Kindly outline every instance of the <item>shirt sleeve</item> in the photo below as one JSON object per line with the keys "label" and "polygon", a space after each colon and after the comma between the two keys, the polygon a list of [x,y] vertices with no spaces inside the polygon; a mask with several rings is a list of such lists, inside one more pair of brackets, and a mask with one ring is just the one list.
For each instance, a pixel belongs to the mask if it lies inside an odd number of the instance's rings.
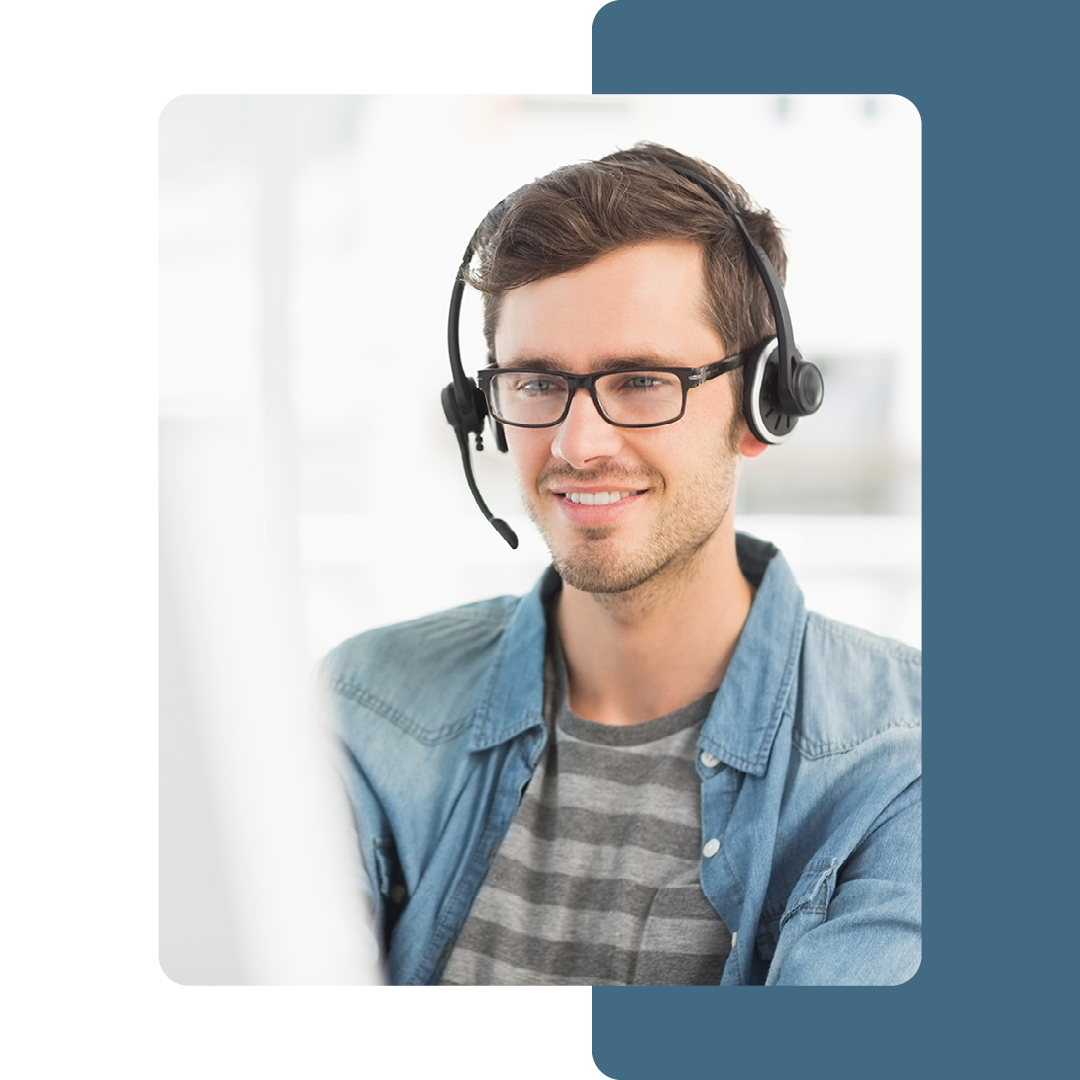
{"label": "shirt sleeve", "polygon": [[897,985],[913,978],[921,961],[921,781],[917,780],[891,802],[847,860],[821,860],[806,870],[782,921],[779,939],[765,985]]}

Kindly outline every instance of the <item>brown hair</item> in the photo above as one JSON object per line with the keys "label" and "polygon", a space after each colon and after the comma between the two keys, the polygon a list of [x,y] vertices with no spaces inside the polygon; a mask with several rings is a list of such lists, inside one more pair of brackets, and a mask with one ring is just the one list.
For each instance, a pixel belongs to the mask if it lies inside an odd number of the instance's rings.
{"label": "brown hair", "polygon": [[759,274],[747,255],[745,243],[728,214],[704,189],[670,169],[677,164],[715,183],[732,199],[754,241],[768,254],[782,283],[785,277],[786,257],[779,229],[769,212],[755,207],[743,189],[714,167],[661,145],[644,142],[594,161],[565,166],[517,190],[488,213],[472,241],[478,257],[466,280],[484,294],[484,332],[491,358],[501,299],[509,289],[580,268],[616,248],[658,239],[685,239],[699,243],[704,252],[708,316],[730,355],[766,340],[774,334],[772,310]]}

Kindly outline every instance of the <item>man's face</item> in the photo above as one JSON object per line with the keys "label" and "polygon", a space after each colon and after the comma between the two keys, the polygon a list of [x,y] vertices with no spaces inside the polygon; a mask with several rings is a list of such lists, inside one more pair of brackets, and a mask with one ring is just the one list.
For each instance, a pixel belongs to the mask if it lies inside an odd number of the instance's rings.
{"label": "man's face", "polygon": [[[666,572],[677,572],[708,546],[732,506],[739,454],[753,454],[763,448],[745,429],[727,375],[688,392],[684,418],[673,424],[643,429],[618,428],[601,419],[586,389],[576,391],[567,419],[555,428],[505,430],[528,513],[541,531],[564,582],[586,592],[624,592]],[[617,361],[696,368],[724,359],[726,347],[706,318],[701,248],[687,241],[657,241],[619,249],[578,270],[516,288],[503,297],[495,338],[498,366],[547,365],[570,373],[588,374]]]}

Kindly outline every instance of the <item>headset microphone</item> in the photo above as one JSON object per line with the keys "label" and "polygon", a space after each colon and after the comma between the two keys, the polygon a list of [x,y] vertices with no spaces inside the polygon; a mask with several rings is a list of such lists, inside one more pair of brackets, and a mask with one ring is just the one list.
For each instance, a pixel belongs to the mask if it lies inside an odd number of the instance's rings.
{"label": "headset microphone", "polygon": [[[479,492],[472,469],[468,435],[474,434],[478,451],[483,449],[482,434],[487,412],[486,402],[476,383],[465,375],[461,362],[458,331],[466,272],[473,255],[473,246],[471,242],[466,251],[452,292],[448,322],[448,346],[454,382],[442,390],[441,398],[444,414],[456,434],[468,487],[481,512],[513,550],[519,546],[518,537],[503,519],[495,517],[487,506]],[[497,443],[501,450],[506,450],[505,437],[497,430]]]}
{"label": "headset microphone", "polygon": [[[490,511],[479,492],[475,480],[471,464],[470,453],[467,438],[467,433],[459,428],[455,427],[455,431],[461,453],[463,466],[468,486],[480,510],[496,530],[506,541],[512,549],[517,549],[519,542],[518,537],[511,528],[503,519],[495,517]],[[446,406],[446,391],[444,391],[444,410]]]}

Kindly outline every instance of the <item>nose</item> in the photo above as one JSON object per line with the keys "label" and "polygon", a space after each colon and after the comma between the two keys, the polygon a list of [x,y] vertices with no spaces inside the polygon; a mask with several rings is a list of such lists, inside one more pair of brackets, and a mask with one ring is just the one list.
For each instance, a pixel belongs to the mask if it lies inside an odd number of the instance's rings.
{"label": "nose", "polygon": [[605,421],[599,414],[588,391],[580,387],[573,396],[569,412],[557,429],[552,444],[552,454],[579,469],[583,469],[594,460],[614,456],[621,448],[623,441],[621,429]]}

